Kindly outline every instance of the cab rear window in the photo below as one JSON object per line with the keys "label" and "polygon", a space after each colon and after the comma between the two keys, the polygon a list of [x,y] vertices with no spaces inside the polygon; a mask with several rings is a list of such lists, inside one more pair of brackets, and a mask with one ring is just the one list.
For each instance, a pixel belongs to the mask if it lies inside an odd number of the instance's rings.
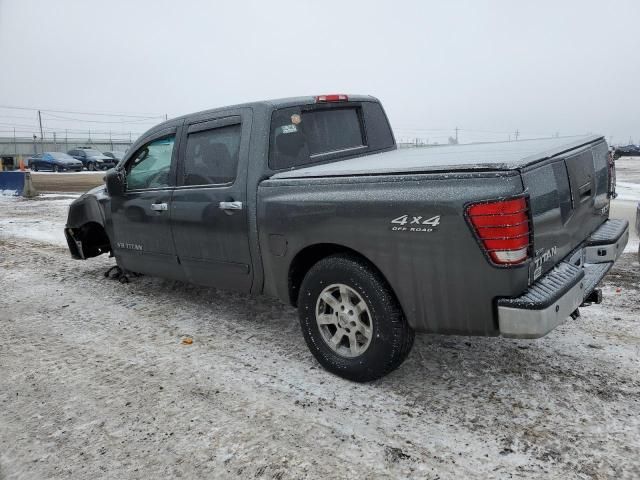
{"label": "cab rear window", "polygon": [[365,148],[365,140],[363,134],[362,115],[359,107],[349,107],[303,110],[299,107],[280,109],[273,113],[271,130],[269,166],[275,170],[296,167],[353,154]]}

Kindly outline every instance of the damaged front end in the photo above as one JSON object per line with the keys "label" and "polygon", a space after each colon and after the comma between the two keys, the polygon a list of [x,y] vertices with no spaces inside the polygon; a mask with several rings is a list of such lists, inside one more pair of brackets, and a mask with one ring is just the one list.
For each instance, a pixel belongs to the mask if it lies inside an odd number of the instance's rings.
{"label": "damaged front end", "polygon": [[106,229],[109,198],[103,185],[94,189],[84,194],[70,205],[67,222],[65,229],[65,235],[71,255],[74,259],[85,259],[112,252],[109,236]]}

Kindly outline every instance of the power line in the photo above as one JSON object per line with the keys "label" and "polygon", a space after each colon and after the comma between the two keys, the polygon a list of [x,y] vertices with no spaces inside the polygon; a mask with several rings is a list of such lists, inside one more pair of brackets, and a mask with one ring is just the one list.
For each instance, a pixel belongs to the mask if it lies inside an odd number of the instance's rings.
{"label": "power line", "polygon": [[[154,123],[158,123],[158,120],[149,118],[147,119],[129,120],[119,121],[97,120],[79,119],[77,118],[63,117],[43,111],[47,117],[54,117],[47,120],[53,121],[57,121],[57,119],[68,121],[74,121],[88,123],[115,124]],[[156,118],[165,118],[163,116]]]}
{"label": "power line", "polygon": [[[155,114],[138,115],[117,113],[95,112],[70,111],[68,110],[40,109],[41,112],[47,112],[73,114],[87,115],[106,116],[112,117],[135,118],[149,119],[156,118],[164,118],[164,114]],[[0,108],[17,110],[38,111],[37,108],[26,107],[16,106],[0,105]]]}

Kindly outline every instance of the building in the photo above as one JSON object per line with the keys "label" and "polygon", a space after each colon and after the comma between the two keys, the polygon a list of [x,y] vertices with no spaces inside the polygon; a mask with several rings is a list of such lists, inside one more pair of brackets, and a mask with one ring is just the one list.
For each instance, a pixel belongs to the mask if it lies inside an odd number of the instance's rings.
{"label": "building", "polygon": [[66,152],[72,149],[82,146],[90,146],[100,151],[126,151],[136,138],[128,139],[88,139],[61,137],[52,136],[54,138],[48,138],[43,141],[37,138],[21,137],[0,137],[0,165],[2,170],[11,170],[19,168],[21,158],[26,164],[28,159],[31,155],[48,151]]}

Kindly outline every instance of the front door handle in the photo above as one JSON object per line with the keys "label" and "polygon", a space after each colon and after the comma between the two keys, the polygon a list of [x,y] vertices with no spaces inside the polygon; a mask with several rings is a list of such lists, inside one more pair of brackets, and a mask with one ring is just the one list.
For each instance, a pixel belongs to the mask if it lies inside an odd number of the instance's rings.
{"label": "front door handle", "polygon": [[219,204],[219,208],[223,210],[242,210],[243,208],[243,203],[239,201],[229,201],[227,202],[220,202]]}
{"label": "front door handle", "polygon": [[153,203],[155,204],[151,204],[151,210],[156,211],[166,211],[168,210],[168,206],[167,203]]}

